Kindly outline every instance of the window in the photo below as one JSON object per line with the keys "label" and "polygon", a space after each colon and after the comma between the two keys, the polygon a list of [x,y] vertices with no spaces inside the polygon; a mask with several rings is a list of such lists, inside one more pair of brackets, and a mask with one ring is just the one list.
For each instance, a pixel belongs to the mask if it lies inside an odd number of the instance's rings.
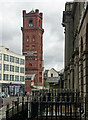
{"label": "window", "polygon": [[19,67],[16,66],[15,68],[15,72],[19,72]]}
{"label": "window", "polygon": [[10,56],[10,62],[14,62],[14,57],[12,56]]}
{"label": "window", "polygon": [[10,71],[14,72],[14,66],[10,65]]}
{"label": "window", "polygon": [[32,45],[32,49],[35,49],[35,45]]}
{"label": "window", "polygon": [[51,77],[53,77],[53,74],[51,74]]}
{"label": "window", "polygon": [[40,75],[42,75],[42,72],[39,72]]}
{"label": "window", "polygon": [[29,42],[29,36],[27,36],[27,42]]}
{"label": "window", "polygon": [[8,81],[8,74],[4,74],[3,79],[6,81]]}
{"label": "window", "polygon": [[35,57],[35,60],[37,60],[37,57]]}
{"label": "window", "polygon": [[21,67],[20,69],[20,73],[24,73],[24,68]]}
{"label": "window", "polygon": [[27,42],[29,42],[28,38],[27,37]]}
{"label": "window", "polygon": [[0,75],[0,81],[1,79],[1,73]]}
{"label": "window", "polygon": [[5,54],[4,55],[4,59],[5,61],[9,61],[9,56]]}
{"label": "window", "polygon": [[24,76],[20,76],[20,81],[24,82],[22,81],[24,81]]}
{"label": "window", "polygon": [[15,81],[19,81],[19,76],[15,76]]}
{"label": "window", "polygon": [[26,49],[29,49],[29,47],[30,46],[26,45]]}
{"label": "window", "polygon": [[0,61],[2,58],[2,54],[0,54]]}
{"label": "window", "polygon": [[14,75],[10,75],[10,81],[14,81]]}
{"label": "window", "polygon": [[24,65],[24,59],[20,59],[20,64]]}
{"label": "window", "polygon": [[5,64],[4,65],[4,69],[5,71],[9,71],[9,65]]}
{"label": "window", "polygon": [[35,36],[33,36],[33,42],[35,42]]}
{"label": "window", "polygon": [[19,64],[19,58],[14,59],[17,60],[15,62]]}
{"label": "window", "polygon": [[0,66],[0,71],[2,67],[1,68],[1,63]]}
{"label": "window", "polygon": [[33,20],[29,20],[29,27],[32,27],[33,25]]}
{"label": "window", "polygon": [[32,56],[29,56],[29,60],[32,60]]}

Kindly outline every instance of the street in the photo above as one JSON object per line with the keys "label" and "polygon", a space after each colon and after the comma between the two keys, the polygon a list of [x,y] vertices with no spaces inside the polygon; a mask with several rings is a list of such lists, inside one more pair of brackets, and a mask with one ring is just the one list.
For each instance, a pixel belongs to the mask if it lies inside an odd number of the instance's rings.
{"label": "street", "polygon": [[[4,107],[0,108],[0,120],[6,120],[6,109],[8,103],[11,107],[12,105],[12,101],[17,101],[17,97],[6,97],[8,98],[3,98],[3,106]],[[23,97],[19,97],[19,101],[21,101],[21,98]]]}

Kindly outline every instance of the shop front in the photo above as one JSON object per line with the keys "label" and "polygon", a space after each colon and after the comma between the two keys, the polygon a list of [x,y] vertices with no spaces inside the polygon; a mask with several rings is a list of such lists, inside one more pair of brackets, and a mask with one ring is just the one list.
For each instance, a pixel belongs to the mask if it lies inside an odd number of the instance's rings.
{"label": "shop front", "polygon": [[2,93],[3,91],[6,95],[15,96],[23,96],[24,95],[25,85],[19,84],[20,85],[16,84],[2,84]]}

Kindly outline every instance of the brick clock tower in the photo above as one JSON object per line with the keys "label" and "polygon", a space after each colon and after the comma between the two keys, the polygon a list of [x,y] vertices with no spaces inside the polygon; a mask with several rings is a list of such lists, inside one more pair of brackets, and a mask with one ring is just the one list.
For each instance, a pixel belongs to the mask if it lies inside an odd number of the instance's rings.
{"label": "brick clock tower", "polygon": [[42,28],[42,24],[43,14],[38,12],[40,11],[37,8],[35,11],[33,10],[28,13],[27,14],[25,10],[23,10],[23,27],[21,28],[22,32],[23,42],[23,47],[22,51],[24,56],[25,54],[25,74],[30,76],[31,75],[35,75],[34,85],[38,85],[41,86],[42,84],[42,79],[43,63],[43,35],[44,29]]}

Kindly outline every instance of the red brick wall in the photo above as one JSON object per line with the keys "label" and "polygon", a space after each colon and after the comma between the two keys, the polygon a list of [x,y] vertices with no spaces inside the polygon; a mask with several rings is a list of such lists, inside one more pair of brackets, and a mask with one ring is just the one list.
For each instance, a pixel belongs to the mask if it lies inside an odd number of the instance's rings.
{"label": "red brick wall", "polygon": [[31,81],[29,80],[25,80],[25,92],[31,92]]}
{"label": "red brick wall", "polygon": [[[42,55],[43,57],[43,41],[42,37],[43,39],[43,34],[44,30],[42,28],[42,13],[39,13],[39,10],[37,10],[33,13],[26,13],[26,11],[23,11],[23,25],[22,29],[23,41],[23,50],[22,48],[23,55],[27,56],[26,57],[25,70],[25,74],[36,74],[35,82],[39,81],[38,82],[38,85],[42,85],[42,66],[43,68],[42,63],[43,59]],[[23,52],[34,52],[36,51],[38,52],[33,54],[36,56],[29,57],[31,56],[26,55],[28,54]],[[29,27],[29,20],[33,20],[33,26],[31,27]],[[40,23],[40,27],[39,25]],[[27,40],[28,38],[28,42]]]}

